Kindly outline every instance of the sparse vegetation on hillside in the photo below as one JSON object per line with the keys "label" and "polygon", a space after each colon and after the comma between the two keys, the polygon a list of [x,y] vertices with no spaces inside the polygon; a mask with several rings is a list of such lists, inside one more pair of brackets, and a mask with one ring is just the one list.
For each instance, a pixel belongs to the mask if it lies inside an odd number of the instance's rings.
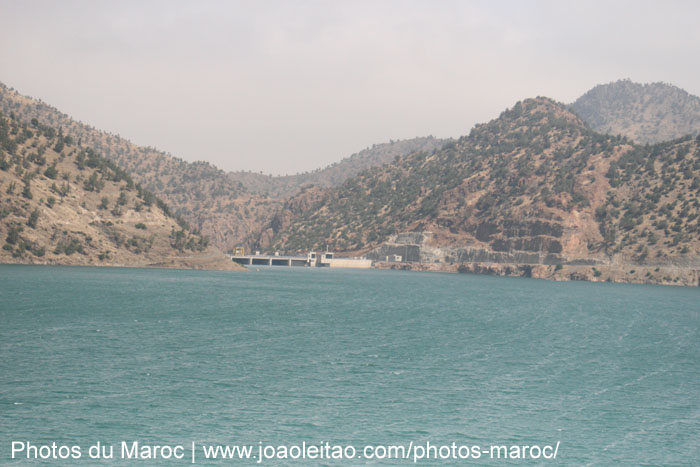
{"label": "sparse vegetation on hillside", "polygon": [[0,238],[3,242],[0,260],[14,262],[45,262],[61,264],[98,264],[110,259],[121,264],[148,265],[187,255],[196,256],[208,248],[208,240],[193,228],[180,216],[172,212],[164,201],[134,181],[128,173],[111,161],[102,157],[92,148],[76,144],[73,138],[36,120],[29,124],[0,115],[0,187],[5,193],[0,204]]}
{"label": "sparse vegetation on hillside", "polygon": [[[180,216],[208,236],[221,249],[230,250],[270,220],[285,198],[295,193],[304,185],[312,183],[322,186],[334,186],[363,169],[390,161],[394,158],[421,149],[428,149],[440,145],[440,140],[430,137],[377,145],[323,169],[296,175],[276,177],[248,172],[227,173],[206,162],[187,162],[151,147],[140,147],[117,135],[113,135],[76,121],[53,107],[22,95],[0,83],[0,111],[15,117],[30,126],[45,125],[52,128],[59,128],[71,144],[79,144],[89,147],[132,175],[141,186],[164,200]],[[60,152],[67,140],[59,138],[51,148]],[[88,181],[88,189],[94,189],[93,181]],[[54,170],[47,168],[49,179]]]}
{"label": "sparse vegetation on hillside", "polygon": [[[680,279],[663,267],[700,268],[700,218],[700,140],[695,136],[685,136],[651,146],[639,146],[632,139],[660,138],[686,127],[694,134],[694,98],[666,85],[643,86],[622,82],[595,89],[578,100],[578,112],[589,124],[560,104],[544,97],[520,102],[489,123],[476,126],[468,136],[449,141],[421,138],[375,146],[322,170],[285,177],[272,177],[242,172],[227,174],[206,163],[187,163],[150,148],[140,148],[120,138],[76,122],[45,104],[28,99],[0,85],[0,106],[16,118],[4,118],[0,148],[0,190],[8,195],[0,209],[5,256],[54,262],[58,254],[71,258],[94,255],[102,262],[117,261],[121,250],[142,256],[158,245],[180,254],[206,249],[200,230],[228,249],[245,242],[247,247],[298,252],[323,248],[356,253],[368,252],[404,232],[430,232],[430,247],[468,248],[484,252],[490,258],[528,258],[527,266],[469,264],[468,255],[436,257],[435,262],[463,262],[456,270],[468,272],[540,274],[567,274],[570,279],[669,281],[697,281],[697,274]],[[45,227],[57,221],[52,212],[67,208],[97,218],[81,229],[55,229],[47,242]],[[156,213],[169,220],[160,226],[144,217]],[[606,264],[626,267],[615,278]],[[606,121],[608,135],[594,131]],[[117,232],[128,222],[129,233]],[[531,263],[546,266],[544,270],[533,269]],[[630,131],[614,131],[618,123]]]}
{"label": "sparse vegetation on hillside", "polygon": [[[172,208],[174,213],[211,237],[221,246],[232,240],[245,235],[255,223],[252,219],[244,220],[243,204],[246,200],[256,204],[260,197],[250,196],[241,184],[228,178],[225,172],[206,162],[190,163],[150,147],[140,147],[117,135],[113,135],[76,121],[47,104],[26,97],[0,83],[0,110],[6,115],[15,117],[30,128],[41,126],[48,128],[60,128],[65,137],[52,144],[51,149],[62,152],[62,145],[75,144],[90,148],[114,166],[133,175],[135,183],[145,190],[146,202],[154,193]],[[93,184],[100,181],[87,179],[87,188],[93,191],[99,187]],[[84,166],[89,155],[85,155],[79,163]],[[54,172],[47,167],[49,179]]]}
{"label": "sparse vegetation on hillside", "polygon": [[440,245],[473,245],[496,252],[527,252],[566,258],[608,258],[617,254],[626,261],[644,263],[698,255],[700,244],[699,207],[700,183],[700,141],[689,137],[653,146],[637,146],[624,137],[597,134],[563,106],[544,97],[521,102],[491,122],[475,127],[471,134],[430,153],[413,154],[385,167],[374,168],[346,181],[342,186],[318,194],[313,202],[283,225],[269,225],[269,247],[288,251],[303,251],[328,247],[337,251],[366,251],[387,240],[392,234],[409,231],[432,231]]}

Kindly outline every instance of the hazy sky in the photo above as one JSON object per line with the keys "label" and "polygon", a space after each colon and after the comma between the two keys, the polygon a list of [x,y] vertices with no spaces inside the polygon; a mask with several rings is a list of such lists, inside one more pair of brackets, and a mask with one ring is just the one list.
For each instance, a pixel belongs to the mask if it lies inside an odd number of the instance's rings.
{"label": "hazy sky", "polygon": [[440,137],[464,135],[476,123],[487,121],[519,100],[542,94],[568,103],[595,85],[627,77],[639,82],[666,81],[700,95],[700,2],[530,1],[265,1],[14,1],[0,0],[0,81],[27,95],[39,98],[79,120],[130,139],[137,144],[154,146],[187,160],[207,160],[227,170],[251,170],[282,174],[308,170],[337,161],[372,144],[431,134]]}

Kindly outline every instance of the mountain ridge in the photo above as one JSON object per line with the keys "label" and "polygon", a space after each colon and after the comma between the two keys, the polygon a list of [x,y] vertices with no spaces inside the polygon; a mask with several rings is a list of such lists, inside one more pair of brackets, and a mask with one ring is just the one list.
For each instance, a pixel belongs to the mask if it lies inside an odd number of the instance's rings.
{"label": "mountain ridge", "polygon": [[[585,113],[545,97],[522,100],[489,122],[476,125],[467,136],[448,140],[427,137],[375,145],[324,169],[280,178],[242,172],[225,172],[206,162],[189,163],[151,148],[144,148],[77,122],[45,104],[20,95],[4,86],[0,86],[0,109],[19,113],[25,125],[43,126],[45,120],[62,122],[59,130],[97,144],[119,166],[134,170],[138,181],[175,206],[174,211],[227,249],[235,245],[292,252],[330,247],[340,252],[368,255],[380,263],[393,255],[413,258],[407,267],[533,275],[554,278],[697,284],[698,270],[698,188],[699,184],[698,139],[683,137],[653,145],[638,145],[629,136],[605,134],[593,130],[596,120]],[[625,81],[612,84],[655,90],[658,85],[642,85]],[[668,272],[674,267],[683,273]]]}

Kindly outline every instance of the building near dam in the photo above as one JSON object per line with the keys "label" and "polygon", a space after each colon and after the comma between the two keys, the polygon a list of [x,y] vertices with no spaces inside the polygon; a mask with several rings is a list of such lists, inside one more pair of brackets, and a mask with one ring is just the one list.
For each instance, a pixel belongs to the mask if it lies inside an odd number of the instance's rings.
{"label": "building near dam", "polygon": [[344,268],[370,268],[372,265],[372,260],[364,258],[351,258],[335,257],[334,253],[326,252],[321,255],[316,266],[321,267]]}

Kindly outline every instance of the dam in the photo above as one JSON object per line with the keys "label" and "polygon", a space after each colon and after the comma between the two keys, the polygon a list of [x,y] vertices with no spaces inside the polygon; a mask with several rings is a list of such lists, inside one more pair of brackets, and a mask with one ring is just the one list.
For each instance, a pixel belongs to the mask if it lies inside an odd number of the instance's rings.
{"label": "dam", "polygon": [[276,253],[272,255],[260,254],[257,253],[253,255],[235,254],[230,256],[233,261],[239,264],[247,266],[261,265],[262,266],[285,266],[290,267],[295,266],[345,268],[370,268],[372,265],[372,260],[363,258],[336,258],[332,252],[327,252],[320,254],[313,252],[308,253],[307,256],[290,256],[280,255]]}

